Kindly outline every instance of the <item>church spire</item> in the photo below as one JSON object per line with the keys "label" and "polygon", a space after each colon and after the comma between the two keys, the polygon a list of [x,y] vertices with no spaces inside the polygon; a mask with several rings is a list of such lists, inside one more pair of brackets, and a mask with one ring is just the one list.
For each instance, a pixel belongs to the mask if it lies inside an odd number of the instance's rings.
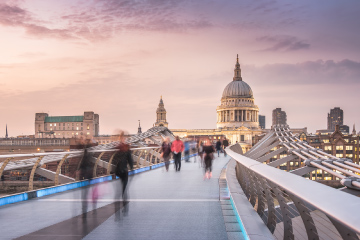
{"label": "church spire", "polygon": [[139,121],[138,134],[142,133],[141,127],[140,124],[140,120],[137,121]]}
{"label": "church spire", "polygon": [[353,129],[352,134],[355,135],[356,135],[355,124],[355,122],[353,125]]}
{"label": "church spire", "polygon": [[8,138],[8,134],[7,125],[6,123],[6,133],[5,138],[7,139]]}
{"label": "church spire", "polygon": [[237,55],[237,60],[235,66],[234,72],[234,76],[233,81],[242,81],[241,72],[239,61],[238,54]]}
{"label": "church spire", "polygon": [[161,126],[168,127],[168,123],[166,121],[166,111],[164,107],[164,103],[161,95],[160,101],[158,107],[156,111],[156,119],[155,126]]}

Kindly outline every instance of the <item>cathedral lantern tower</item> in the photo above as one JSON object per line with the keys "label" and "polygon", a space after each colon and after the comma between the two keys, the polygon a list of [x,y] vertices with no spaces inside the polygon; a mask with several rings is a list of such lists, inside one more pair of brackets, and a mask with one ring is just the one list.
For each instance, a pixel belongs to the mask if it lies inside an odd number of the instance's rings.
{"label": "cathedral lantern tower", "polygon": [[158,107],[156,111],[156,117],[157,115],[156,121],[154,125],[157,126],[161,126],[168,127],[168,123],[166,121],[166,111],[164,107],[164,102],[163,104],[162,95],[158,106]]}

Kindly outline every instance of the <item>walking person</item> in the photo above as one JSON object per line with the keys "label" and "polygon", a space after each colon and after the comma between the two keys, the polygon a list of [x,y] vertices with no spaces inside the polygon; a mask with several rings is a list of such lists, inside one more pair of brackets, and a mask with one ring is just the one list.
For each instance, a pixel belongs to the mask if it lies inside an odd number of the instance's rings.
{"label": "walking person", "polygon": [[216,150],[218,154],[218,158],[220,155],[220,153],[222,145],[220,140],[219,139],[216,143]]}
{"label": "walking person", "polygon": [[173,142],[171,146],[171,151],[173,152],[173,156],[175,164],[175,167],[176,171],[180,171],[181,165],[181,153],[184,149],[184,145],[182,141],[180,140],[179,136],[176,136],[176,140],[174,141]]}
{"label": "walking person", "polygon": [[224,153],[225,158],[227,155],[226,150],[225,150],[229,145],[229,143],[227,139],[225,138],[223,141],[222,146],[223,144]]}
{"label": "walking person", "polygon": [[199,166],[200,168],[200,166],[203,167],[203,142],[201,141],[199,141],[198,146],[198,154],[200,158]]}
{"label": "walking person", "polygon": [[116,215],[115,220],[120,220],[120,212],[118,211],[120,208],[120,199],[122,196],[123,209],[124,213],[127,214],[128,210],[128,196],[127,192],[128,178],[128,164],[131,170],[133,169],[133,160],[130,149],[130,146],[127,144],[125,142],[124,132],[120,132],[119,137],[119,143],[117,147],[116,146],[117,151],[114,156],[113,160],[115,165],[116,165],[115,170],[115,175],[119,177],[121,181],[121,187],[115,189],[115,211]]}
{"label": "walking person", "polygon": [[213,154],[215,151],[214,147],[213,146],[210,141],[210,140],[207,139],[205,142],[204,147],[203,145],[204,155],[205,170],[204,181],[207,177],[209,180],[212,176],[212,162],[214,157]]}
{"label": "walking person", "polygon": [[189,162],[190,147],[190,143],[187,139],[184,143],[184,152],[185,162]]}
{"label": "walking person", "polygon": [[166,171],[170,170],[169,169],[170,160],[171,154],[171,149],[170,138],[168,137],[167,136],[162,144],[161,148],[161,152],[162,150],[161,156],[164,160]]}
{"label": "walking person", "polygon": [[[78,177],[80,181],[86,180],[90,180],[93,176],[92,168],[93,166],[91,159],[92,155],[88,151],[89,146],[90,148],[90,143],[88,139],[86,139],[80,138],[77,148],[83,148],[83,154],[79,163],[77,170]],[[86,219],[87,215],[88,205],[88,195],[90,187],[90,184],[82,188],[81,194],[82,200],[82,214],[83,219]]]}

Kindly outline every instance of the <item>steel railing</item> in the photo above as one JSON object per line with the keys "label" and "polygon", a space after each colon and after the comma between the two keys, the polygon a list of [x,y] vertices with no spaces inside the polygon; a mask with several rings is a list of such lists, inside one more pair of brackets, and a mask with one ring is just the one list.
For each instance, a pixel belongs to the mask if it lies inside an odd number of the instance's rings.
{"label": "steel railing", "polygon": [[243,155],[239,145],[233,145],[227,148],[227,153],[237,162],[236,171],[238,181],[247,198],[277,240],[279,239],[359,239],[360,229],[360,199],[355,196],[321,184],[287,172],[280,170],[257,161]]}

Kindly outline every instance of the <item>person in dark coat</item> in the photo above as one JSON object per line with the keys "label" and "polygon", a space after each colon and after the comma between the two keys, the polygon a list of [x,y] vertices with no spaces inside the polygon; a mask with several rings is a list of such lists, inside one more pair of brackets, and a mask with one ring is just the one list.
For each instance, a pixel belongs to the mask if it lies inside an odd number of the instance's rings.
{"label": "person in dark coat", "polygon": [[164,160],[166,171],[170,170],[169,169],[170,160],[171,156],[171,149],[170,138],[168,137],[167,136],[162,144],[161,149],[161,156]]}
{"label": "person in dark coat", "polygon": [[[79,149],[83,148],[83,153],[77,169],[78,178],[80,181],[89,180],[93,177],[93,165],[94,165],[91,160],[92,156],[93,157],[91,153],[89,153],[89,147],[91,146],[90,141],[89,139],[83,140],[85,139],[81,138],[77,147]],[[82,200],[82,208],[83,218],[85,219],[87,215],[88,203],[88,195],[90,187],[90,184],[82,188],[81,194]]]}
{"label": "person in dark coat", "polygon": [[227,154],[225,149],[229,146],[229,143],[227,139],[225,138],[223,141],[224,155],[226,158]]}
{"label": "person in dark coat", "polygon": [[216,147],[215,147],[217,151],[218,155],[218,158],[221,150],[221,148],[222,145],[219,139],[216,143]]}
{"label": "person in dark coat", "polygon": [[214,157],[213,154],[215,151],[214,147],[213,146],[210,141],[211,140],[206,140],[204,145],[203,146],[203,151],[205,155],[204,156],[205,172],[204,181],[207,177],[209,180],[212,176],[212,162]]}
{"label": "person in dark coat", "polygon": [[131,152],[129,145],[125,143],[124,132],[120,132],[119,137],[119,143],[116,148],[117,150],[115,153],[113,160],[115,165],[116,165],[115,170],[115,175],[119,177],[121,181],[121,187],[115,190],[115,214],[116,212],[115,220],[120,220],[120,199],[122,195],[123,212],[127,214],[128,210],[128,199],[127,188],[129,176],[128,173],[128,164],[131,170],[133,169],[133,160]]}

